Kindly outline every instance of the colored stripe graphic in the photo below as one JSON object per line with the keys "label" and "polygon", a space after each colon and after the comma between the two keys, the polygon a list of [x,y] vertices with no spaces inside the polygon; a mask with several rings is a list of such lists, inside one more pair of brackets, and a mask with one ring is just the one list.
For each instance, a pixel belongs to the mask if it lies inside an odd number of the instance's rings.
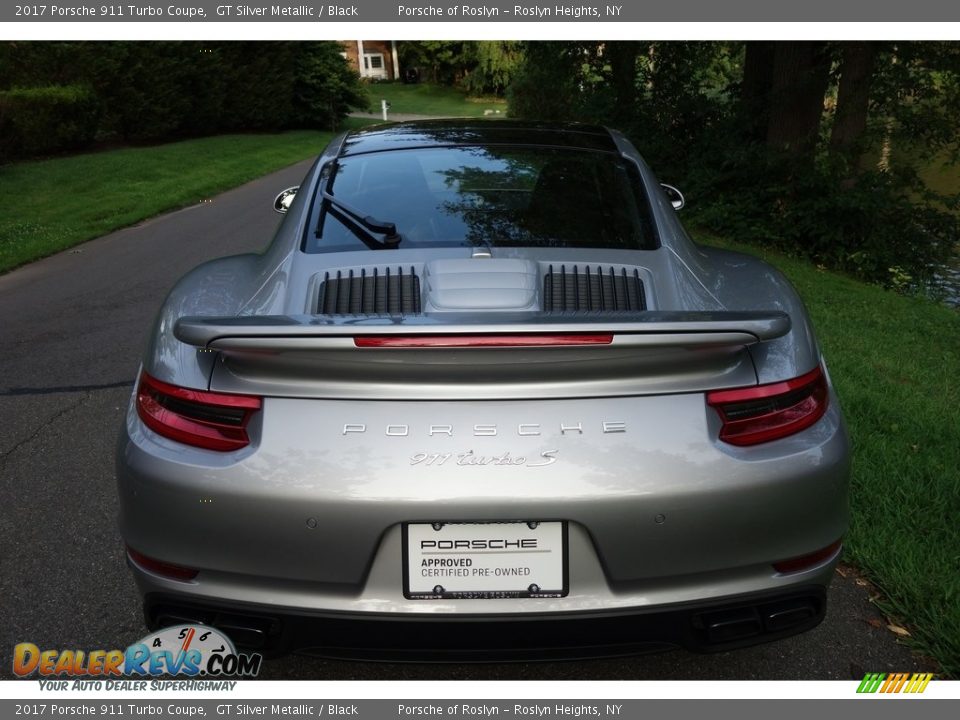
{"label": "colored stripe graphic", "polygon": [[879,673],[867,673],[861,683],[857,690],[857,693],[874,693],[879,687],[881,681],[885,678],[885,674]]}
{"label": "colored stripe graphic", "polygon": [[918,688],[912,692],[920,693],[924,692],[927,686],[933,677],[933,673],[928,673],[924,674],[919,674],[922,676],[922,680]]}
{"label": "colored stripe graphic", "polygon": [[894,692],[900,679],[901,679],[902,674],[898,673],[893,673],[888,675],[887,679],[882,686],[879,692],[884,693],[889,693]]}
{"label": "colored stripe graphic", "polygon": [[929,683],[933,677],[933,673],[894,673],[890,674],[880,673],[867,673],[858,687],[856,692],[869,694],[874,693],[909,693],[914,694],[923,693]]}

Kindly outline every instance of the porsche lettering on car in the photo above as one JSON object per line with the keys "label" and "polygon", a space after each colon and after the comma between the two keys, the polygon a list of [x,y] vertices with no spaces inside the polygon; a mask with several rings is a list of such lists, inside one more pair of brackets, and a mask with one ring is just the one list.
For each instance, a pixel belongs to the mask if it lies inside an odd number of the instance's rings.
{"label": "porsche lettering on car", "polygon": [[283,221],[264,252],[217,259],[192,270],[170,291],[151,331],[117,450],[120,526],[150,629],[198,622],[217,628],[245,649],[395,660],[578,657],[626,654],[675,646],[711,652],[784,637],[816,627],[826,613],[826,594],[847,525],[848,437],[828,369],[801,299],[781,273],[755,257],[693,243],[678,219],[684,196],[659,181],[624,134],[599,126],[452,119],[376,126],[337,135],[296,188],[282,190],[273,202]]}

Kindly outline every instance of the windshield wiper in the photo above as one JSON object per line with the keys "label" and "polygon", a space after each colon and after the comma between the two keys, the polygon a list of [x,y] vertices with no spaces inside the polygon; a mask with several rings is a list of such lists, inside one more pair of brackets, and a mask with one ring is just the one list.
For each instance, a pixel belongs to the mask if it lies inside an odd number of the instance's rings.
{"label": "windshield wiper", "polygon": [[[336,172],[335,164],[321,193],[322,204],[320,208],[318,225],[315,231],[316,237],[321,237],[325,214],[328,212],[336,218],[349,230],[370,247],[375,249],[396,248],[402,240],[402,236],[397,232],[395,223],[382,221],[357,209],[333,195],[330,191]],[[374,233],[383,236],[378,238]]]}

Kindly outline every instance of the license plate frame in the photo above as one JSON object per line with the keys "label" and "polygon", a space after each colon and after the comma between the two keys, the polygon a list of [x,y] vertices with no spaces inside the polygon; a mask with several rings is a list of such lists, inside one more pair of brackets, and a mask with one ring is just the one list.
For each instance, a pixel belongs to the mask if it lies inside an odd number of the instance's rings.
{"label": "license plate frame", "polygon": [[[480,521],[406,522],[401,525],[403,591],[405,598],[420,600],[468,599],[557,598],[565,597],[569,591],[569,550],[567,521]],[[422,541],[432,539],[438,544],[434,547],[424,548]],[[434,560],[444,562],[444,566],[423,564]],[[420,574],[414,578],[414,565]],[[469,547],[463,547],[464,542],[472,543]],[[422,574],[427,570],[432,571],[429,575]]]}

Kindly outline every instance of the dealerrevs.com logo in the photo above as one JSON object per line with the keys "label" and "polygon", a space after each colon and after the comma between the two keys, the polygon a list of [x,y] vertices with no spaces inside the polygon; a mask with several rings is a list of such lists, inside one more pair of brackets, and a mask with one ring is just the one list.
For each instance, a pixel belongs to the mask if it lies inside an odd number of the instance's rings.
{"label": "dealerrevs.com logo", "polygon": [[14,650],[13,672],[19,677],[28,677],[36,674],[42,677],[65,676],[71,678],[109,679],[128,677],[184,676],[192,678],[200,676],[210,677],[233,676],[253,677],[259,673],[262,655],[238,653],[230,639],[214,628],[202,625],[183,625],[164,629],[150,635],[122,650],[42,650],[34,643],[19,643]]}

